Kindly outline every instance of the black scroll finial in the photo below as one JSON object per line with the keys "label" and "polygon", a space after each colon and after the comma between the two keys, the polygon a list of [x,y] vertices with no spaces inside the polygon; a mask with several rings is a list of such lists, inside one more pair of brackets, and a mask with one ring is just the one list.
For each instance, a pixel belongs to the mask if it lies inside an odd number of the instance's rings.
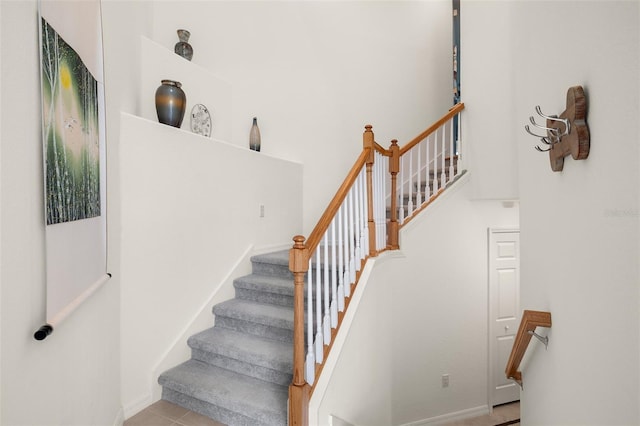
{"label": "black scroll finial", "polygon": [[53,328],[50,324],[46,324],[42,326],[34,333],[34,338],[37,340],[43,340],[49,335],[53,332]]}

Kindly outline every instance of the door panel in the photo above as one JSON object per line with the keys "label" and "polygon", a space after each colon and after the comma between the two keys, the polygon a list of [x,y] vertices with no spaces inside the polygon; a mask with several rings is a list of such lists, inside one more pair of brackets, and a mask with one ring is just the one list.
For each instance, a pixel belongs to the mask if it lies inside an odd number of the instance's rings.
{"label": "door panel", "polygon": [[519,293],[519,231],[490,230],[489,237],[489,313],[490,325],[489,329],[490,363],[490,394],[492,406],[519,400],[520,396],[520,387],[514,382],[507,379],[504,372],[513,344],[520,320]]}

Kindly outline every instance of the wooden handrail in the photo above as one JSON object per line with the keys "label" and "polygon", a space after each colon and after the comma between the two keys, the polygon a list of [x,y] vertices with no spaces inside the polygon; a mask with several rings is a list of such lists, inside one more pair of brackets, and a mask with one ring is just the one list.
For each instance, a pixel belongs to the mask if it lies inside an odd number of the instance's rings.
{"label": "wooden handrail", "polygon": [[507,378],[512,379],[522,385],[522,375],[519,369],[521,362],[531,339],[533,333],[538,326],[543,327],[551,327],[551,312],[525,310],[519,327],[505,371]]}
{"label": "wooden handrail", "polygon": [[445,123],[457,114],[464,109],[464,103],[459,103],[452,107],[449,112],[431,126],[417,136],[406,144],[400,149],[400,156],[404,155],[408,151],[416,145],[421,141],[430,135],[434,132]]}
{"label": "wooden handrail", "polygon": [[306,241],[305,246],[311,254],[320,242],[331,221],[335,216],[340,206],[346,197],[350,188],[352,187],[358,175],[368,160],[370,153],[370,149],[364,149],[359,156],[331,201]]}
{"label": "wooden handrail", "polygon": [[374,141],[373,143],[375,151],[385,156],[389,156],[391,155],[389,150],[386,149]]}

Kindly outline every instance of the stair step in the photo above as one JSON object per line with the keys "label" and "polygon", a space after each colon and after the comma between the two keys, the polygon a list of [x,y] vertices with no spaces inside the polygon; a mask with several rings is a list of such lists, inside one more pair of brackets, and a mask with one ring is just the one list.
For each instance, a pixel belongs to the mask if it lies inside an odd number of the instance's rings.
{"label": "stair step", "polygon": [[197,360],[190,360],[163,373],[158,380],[159,384],[163,386],[163,399],[177,404],[231,426],[242,425],[242,426],[273,425],[281,426],[287,424],[287,408],[288,388],[207,364]]}
{"label": "stair step", "polygon": [[293,275],[289,269],[289,249],[275,252],[257,255],[251,257],[252,267],[253,274],[289,279],[293,279]]}
{"label": "stair step", "polygon": [[241,299],[232,299],[213,306],[213,312],[216,317],[215,322],[216,326],[222,327],[267,338],[285,342],[293,342],[293,308],[259,303]]}
{"label": "stair step", "polygon": [[293,299],[294,289],[292,277],[288,278],[251,274],[234,280],[235,293],[237,298],[265,304],[270,304],[293,307]]}
{"label": "stair step", "polygon": [[274,340],[261,338],[219,327],[212,327],[189,338],[188,343],[192,350],[192,358],[213,365],[273,383],[286,386],[292,382],[293,360],[292,344]]}

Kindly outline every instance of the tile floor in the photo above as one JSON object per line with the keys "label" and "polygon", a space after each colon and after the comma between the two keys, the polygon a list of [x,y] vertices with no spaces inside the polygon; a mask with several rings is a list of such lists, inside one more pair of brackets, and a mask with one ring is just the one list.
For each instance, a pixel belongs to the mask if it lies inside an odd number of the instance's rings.
{"label": "tile floor", "polygon": [[130,418],[124,422],[124,426],[225,426],[223,424],[164,400],[160,400]]}
{"label": "tile floor", "polygon": [[[225,426],[225,425],[166,401],[160,400],[124,422],[124,426]],[[495,426],[519,419],[520,409],[519,402],[494,407],[493,413],[477,417],[447,423],[448,426]],[[516,426],[521,423],[510,423]]]}
{"label": "tile floor", "polygon": [[506,404],[494,407],[492,414],[485,415],[462,420],[455,421],[445,424],[448,426],[494,426],[506,423],[516,426],[520,425],[520,422],[511,423],[512,421],[519,420],[520,414],[520,402],[514,402],[512,403]]}

